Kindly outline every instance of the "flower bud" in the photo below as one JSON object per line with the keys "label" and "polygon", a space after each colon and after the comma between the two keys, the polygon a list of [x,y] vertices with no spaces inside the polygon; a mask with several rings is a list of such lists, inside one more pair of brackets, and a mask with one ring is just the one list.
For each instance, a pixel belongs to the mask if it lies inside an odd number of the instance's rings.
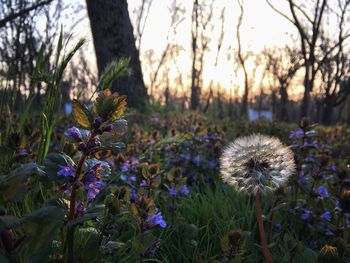
{"label": "flower bud", "polygon": [[113,129],[113,125],[110,124],[102,128],[102,133],[105,132],[109,132]]}
{"label": "flower bud", "polygon": [[325,245],[320,251],[318,257],[318,263],[328,263],[330,262],[335,263],[339,262],[339,258],[337,248],[329,245]]}
{"label": "flower bud", "polygon": [[346,189],[344,190],[343,190],[340,196],[339,203],[340,208],[345,212],[348,213],[350,213],[350,189]]}
{"label": "flower bud", "polygon": [[98,129],[101,125],[103,122],[103,121],[102,117],[98,116],[94,119],[94,120],[93,124],[95,129]]}
{"label": "flower bud", "polygon": [[244,238],[242,231],[239,229],[232,229],[234,230],[230,230],[228,235],[231,246],[236,247],[240,247],[243,242]]}
{"label": "flower bud", "polygon": [[78,145],[78,150],[84,152],[86,149],[86,144],[84,142],[80,142]]}

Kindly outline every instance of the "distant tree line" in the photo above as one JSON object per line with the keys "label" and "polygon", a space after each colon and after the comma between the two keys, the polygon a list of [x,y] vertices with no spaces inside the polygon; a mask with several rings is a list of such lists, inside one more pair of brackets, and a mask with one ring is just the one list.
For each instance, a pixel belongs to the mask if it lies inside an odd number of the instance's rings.
{"label": "distant tree line", "polygon": [[[245,19],[244,0],[239,0],[235,2],[239,15],[235,25],[230,25],[236,37],[236,43],[223,47],[226,32],[225,21],[228,11],[224,8],[215,14],[215,1],[192,0],[192,9],[188,11],[180,0],[171,0],[169,8],[171,22],[167,37],[167,43],[159,58],[151,50],[142,50],[142,38],[154,0],[142,0],[131,17],[126,0],[86,0],[87,13],[90,21],[97,61],[98,71],[102,72],[107,64],[114,59],[130,58],[131,75],[120,78],[112,86],[113,91],[127,95],[129,107],[142,108],[158,100],[167,105],[178,104],[182,109],[189,108],[207,113],[216,114],[221,118],[247,118],[249,107],[272,110],[274,118],[281,121],[294,121],[303,117],[311,117],[314,121],[330,124],[336,122],[349,122],[350,116],[350,56],[349,49],[350,29],[349,22],[350,0],[313,0],[307,5],[297,0],[284,0],[289,9],[280,10],[273,0],[265,1],[276,12],[294,25],[298,32],[297,41],[282,48],[268,48],[257,54],[243,46],[241,38],[242,24]],[[1,58],[0,73],[1,93],[4,89],[17,91],[17,104],[24,90],[40,101],[40,94],[46,90],[32,82],[30,77],[35,67],[35,59],[43,42],[49,45],[55,31],[60,27],[55,22],[63,5],[60,0],[20,0],[12,1],[0,0],[0,54]],[[211,81],[208,87],[204,87],[203,77],[206,57],[210,51],[215,57],[214,69],[220,64],[220,58],[224,53],[232,63],[232,75],[243,74],[243,88],[232,82],[229,90]],[[191,60],[191,69],[187,75],[182,72],[178,60],[180,53],[187,51],[176,38],[179,26],[188,15],[191,19],[189,56]],[[303,95],[300,101],[292,101],[289,94],[295,85],[303,89]],[[94,78],[88,71],[76,70],[72,69],[72,74]],[[46,28],[39,30],[36,25],[38,15],[45,21]],[[336,30],[330,31],[328,24],[330,18],[336,26]],[[176,78],[171,80],[169,75],[175,68],[178,73]],[[67,77],[66,94],[68,94],[72,77]],[[87,85],[94,85],[86,82],[86,77],[79,77]],[[247,68],[248,63],[255,65],[252,70]],[[239,89],[244,92],[238,97]],[[216,30],[220,35],[212,34]]]}

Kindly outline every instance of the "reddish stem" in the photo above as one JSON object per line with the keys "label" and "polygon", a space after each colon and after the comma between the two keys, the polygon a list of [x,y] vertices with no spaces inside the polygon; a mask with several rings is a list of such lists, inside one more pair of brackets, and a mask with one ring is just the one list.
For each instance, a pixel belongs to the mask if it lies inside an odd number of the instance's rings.
{"label": "reddish stem", "polygon": [[257,217],[258,221],[259,231],[261,242],[262,247],[263,249],[263,253],[266,263],[273,263],[272,258],[269,250],[267,241],[264,228],[262,217],[262,211],[261,207],[260,192],[256,193],[256,201]]}
{"label": "reddish stem", "polygon": [[[74,219],[76,215],[75,213],[76,201],[76,194],[78,187],[77,183],[80,179],[80,177],[83,165],[87,156],[85,152],[81,155],[81,156],[78,163],[74,178],[71,183],[70,207],[68,218],[68,222]],[[76,227],[72,226],[67,230],[67,235],[66,239],[67,245],[67,251],[66,262],[69,263],[74,263],[74,238],[75,228]],[[86,144],[87,145],[89,145],[95,137],[96,133],[92,132],[92,133]]]}

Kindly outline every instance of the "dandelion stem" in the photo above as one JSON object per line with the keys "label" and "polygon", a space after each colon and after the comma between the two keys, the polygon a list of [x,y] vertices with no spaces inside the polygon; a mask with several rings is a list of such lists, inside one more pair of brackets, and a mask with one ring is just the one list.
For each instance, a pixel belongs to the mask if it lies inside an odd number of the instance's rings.
{"label": "dandelion stem", "polygon": [[260,237],[263,250],[263,254],[266,262],[269,263],[273,263],[272,258],[269,250],[267,241],[264,228],[262,217],[261,201],[260,194],[258,191],[256,194],[256,199],[255,197],[256,203],[257,215],[259,230]]}

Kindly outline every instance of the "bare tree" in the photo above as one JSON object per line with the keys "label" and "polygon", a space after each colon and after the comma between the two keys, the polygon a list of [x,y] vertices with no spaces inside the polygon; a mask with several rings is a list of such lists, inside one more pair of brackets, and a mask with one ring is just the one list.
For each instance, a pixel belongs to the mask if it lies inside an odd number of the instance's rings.
{"label": "bare tree", "polygon": [[[224,33],[225,13],[225,6],[221,11],[220,20],[221,24],[221,28],[220,35],[218,39],[217,47],[216,52],[214,67],[216,69],[217,67],[220,53],[224,38]],[[206,113],[209,107],[211,99],[213,96],[213,79],[211,79],[209,86],[209,92],[205,107],[204,106],[203,112]],[[218,88],[218,98],[217,96],[218,101],[219,111],[219,115],[223,115],[223,110],[221,100],[220,91]]]}
{"label": "bare tree", "polygon": [[135,36],[137,45],[137,49],[140,51],[141,46],[142,38],[144,31],[148,18],[151,6],[152,6],[153,0],[142,0],[141,3],[141,4],[138,9],[134,10],[134,11],[136,14],[136,29]]}
{"label": "bare tree", "polygon": [[280,109],[277,115],[279,120],[284,121],[289,121],[288,104],[288,89],[290,85],[292,80],[296,73],[302,66],[302,60],[301,55],[299,50],[295,48],[290,48],[287,46],[283,49],[276,49],[278,48],[270,49],[266,49],[263,51],[266,61],[266,68],[272,76],[272,78],[276,79],[280,96]]}
{"label": "bare tree", "polygon": [[164,65],[170,55],[170,58],[176,59],[177,56],[182,47],[175,43],[171,43],[170,40],[171,36],[176,36],[177,32],[177,29],[180,24],[184,19],[183,15],[185,11],[179,3],[178,5],[178,0],[173,0],[172,4],[169,10],[172,13],[171,18],[171,22],[167,37],[167,44],[161,55],[159,60],[155,62],[156,66],[155,70],[151,73],[150,88],[150,93],[151,97],[152,97],[155,86],[160,70]]}
{"label": "bare tree", "polygon": [[[322,90],[322,105],[323,107],[322,122],[329,125],[332,121],[333,111],[334,107],[338,106],[345,102],[350,92],[350,87],[349,83],[350,77],[350,61],[349,48],[345,49],[346,47],[344,41],[346,33],[345,30],[345,25],[347,22],[347,10],[350,5],[350,0],[343,1],[345,2],[339,0],[337,10],[332,9],[331,12],[335,13],[337,17],[339,30],[337,39],[333,40],[323,35],[321,39],[321,46],[320,50],[323,55],[324,59],[323,63],[318,64],[320,69],[323,89]],[[332,50],[333,46],[337,47]]]}
{"label": "bare tree", "polygon": [[[54,1],[44,1],[22,0],[11,1],[7,0],[0,0],[0,12],[3,17],[0,29],[0,79],[6,81],[4,85],[7,90],[7,95],[11,94],[11,99],[5,96],[1,98],[7,102],[12,102],[14,107],[18,109],[22,106],[23,93],[31,97],[36,97],[36,105],[40,105],[40,99],[42,92],[42,87],[33,82],[30,77],[33,73],[35,66],[35,61],[38,55],[41,44],[49,45],[54,34],[51,31],[55,26],[55,21],[61,10],[60,1],[56,1],[56,5],[51,6],[57,10],[54,16],[46,14],[50,13],[51,7],[49,4]],[[36,25],[39,19],[45,22],[45,33],[38,32]]]}
{"label": "bare tree", "polygon": [[211,22],[213,14],[213,0],[208,4],[203,1],[203,2],[199,4],[198,0],[194,0],[192,12],[192,28],[191,32],[192,54],[192,60],[191,83],[191,101],[190,105],[193,110],[197,109],[200,105],[200,100],[202,80],[201,76],[204,64],[204,57],[205,53],[209,46],[211,39],[207,36],[206,32]]}
{"label": "bare tree", "polygon": [[242,98],[241,109],[241,116],[243,117],[247,117],[248,113],[248,100],[250,86],[249,88],[249,82],[248,73],[246,67],[246,61],[248,57],[248,55],[247,54],[243,54],[242,47],[240,31],[243,19],[244,11],[243,4],[244,6],[244,0],[237,0],[240,10],[240,17],[239,15],[236,31],[236,35],[238,46],[237,57],[238,55],[238,60],[243,70],[244,76],[244,93]]}
{"label": "bare tree", "polygon": [[288,2],[290,14],[288,15],[278,9],[268,0],[266,0],[273,10],[277,12],[293,24],[297,28],[300,38],[301,51],[303,56],[304,61],[303,65],[305,73],[304,78],[304,94],[301,105],[300,112],[300,117],[307,117],[310,104],[310,95],[313,90],[316,77],[322,65],[333,50],[343,41],[350,36],[350,34],[342,35],[342,38],[335,42],[334,44],[323,57],[318,53],[320,46],[320,40],[323,26],[322,22],[328,5],[329,4],[327,0],[315,0],[311,1],[313,5],[312,10],[307,10],[307,8],[296,0],[285,0]]}
{"label": "bare tree", "polygon": [[0,20],[0,28],[4,27],[5,25],[11,21],[15,20],[15,19],[28,14],[32,11],[39,9],[39,8],[49,4],[54,0],[38,1],[31,2],[25,3],[24,1],[20,1],[18,6],[16,8],[16,3],[6,0],[8,1],[1,1],[0,9],[0,13],[3,17]]}

